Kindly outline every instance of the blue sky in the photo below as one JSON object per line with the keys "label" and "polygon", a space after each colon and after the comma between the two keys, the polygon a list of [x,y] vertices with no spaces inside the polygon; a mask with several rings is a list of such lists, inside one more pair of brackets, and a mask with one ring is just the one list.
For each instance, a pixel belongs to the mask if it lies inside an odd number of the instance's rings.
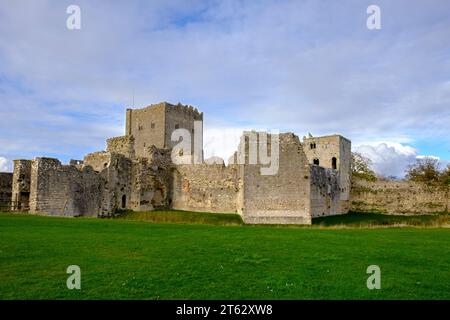
{"label": "blue sky", "polygon": [[[242,129],[254,129],[292,131],[302,136],[310,132],[314,135],[339,133],[351,139],[354,149],[372,158],[376,170],[383,174],[401,176],[406,166],[422,155],[437,156],[445,165],[450,159],[450,1],[432,1],[230,1],[14,1],[0,0],[0,170],[11,170],[11,159],[50,156],[65,160],[82,158],[86,153],[104,149],[106,138],[123,134],[125,108],[131,106],[140,107],[161,101],[194,105],[205,113],[205,154],[227,157],[232,151]],[[66,29],[66,9],[71,3],[81,7],[81,30]],[[367,8],[371,3],[381,7],[381,30],[367,30]],[[213,137],[221,135],[219,144]]]}

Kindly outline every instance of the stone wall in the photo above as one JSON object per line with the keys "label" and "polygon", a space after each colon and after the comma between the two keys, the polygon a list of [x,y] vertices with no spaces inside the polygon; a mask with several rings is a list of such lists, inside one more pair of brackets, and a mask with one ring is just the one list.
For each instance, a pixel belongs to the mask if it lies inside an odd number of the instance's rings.
{"label": "stone wall", "polygon": [[97,152],[91,153],[87,155],[84,157],[83,166],[88,166],[92,167],[94,171],[99,172],[103,171],[105,169],[110,166],[111,160],[111,153],[102,151],[103,152]]}
{"label": "stone wall", "polygon": [[310,167],[310,181],[311,185],[310,189],[311,205],[311,213],[312,217],[326,216],[347,213],[346,209],[341,208],[340,195],[339,174],[334,170],[324,168],[312,165]]}
{"label": "stone wall", "polygon": [[168,208],[171,204],[172,166],[170,158],[171,154],[171,149],[159,148],[152,146],[147,149],[149,157],[140,159],[133,163],[132,198],[132,209],[139,211],[152,210],[158,208]]}
{"label": "stone wall", "polygon": [[448,211],[450,207],[450,199],[448,190],[441,187],[434,187],[416,183],[403,181],[369,181],[354,177],[352,182],[351,199],[351,211],[377,211],[389,214],[427,214]]}
{"label": "stone wall", "polygon": [[238,210],[236,204],[239,188],[239,183],[237,175],[238,171],[238,166],[226,166],[219,164],[207,165],[209,164],[200,164],[198,165],[177,165],[173,171],[173,186],[171,207],[174,209],[185,210],[209,212],[226,213],[234,213]]}
{"label": "stone wall", "polygon": [[11,207],[12,191],[13,173],[0,173],[0,211],[9,211]]}
{"label": "stone wall", "polygon": [[31,174],[32,160],[14,160],[14,166],[12,192],[12,210],[25,211],[29,209],[30,190],[31,182]]}
{"label": "stone wall", "polygon": [[37,158],[32,161],[31,172],[30,201],[30,211],[34,213],[45,213],[49,215],[70,216],[98,216],[101,212],[101,200],[103,181],[98,173],[96,173],[90,166],[84,167],[81,171],[74,166],[66,165],[62,165],[57,159],[45,158]]}
{"label": "stone wall", "polygon": [[135,159],[135,147],[134,143],[135,141],[134,136],[120,136],[122,137],[117,137],[111,138],[107,140],[107,151],[113,153],[118,153],[123,155],[131,159]]}
{"label": "stone wall", "polygon": [[103,181],[102,189],[102,196],[101,215],[108,215],[120,209],[134,209],[132,201],[132,195],[133,165],[133,161],[122,154],[113,152],[95,152],[87,155],[84,159],[84,168],[88,167],[92,168],[95,172],[99,173]]}
{"label": "stone wall", "polygon": [[260,169],[262,165],[255,165],[249,164],[241,165],[240,176],[243,182],[243,186],[238,207],[246,223],[293,224],[311,224],[310,203],[310,172],[308,162],[302,146],[297,136],[291,133],[280,134],[279,153],[279,167],[278,172],[274,175],[261,175]]}
{"label": "stone wall", "polygon": [[133,162],[129,159],[122,155],[117,153],[111,153],[110,158],[109,165],[100,173],[103,181],[102,194],[102,210],[101,215],[110,215],[120,209],[132,209],[131,200],[132,196]]}

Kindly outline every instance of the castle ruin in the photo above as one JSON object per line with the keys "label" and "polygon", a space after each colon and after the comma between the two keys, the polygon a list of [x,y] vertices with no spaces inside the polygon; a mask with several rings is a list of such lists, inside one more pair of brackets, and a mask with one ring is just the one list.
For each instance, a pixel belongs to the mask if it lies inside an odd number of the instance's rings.
{"label": "castle ruin", "polygon": [[[244,132],[239,148],[242,152],[236,152],[228,165],[220,161],[203,160],[202,113],[191,106],[163,102],[140,109],[127,109],[125,135],[108,139],[106,150],[86,155],[83,160],[73,160],[66,166],[56,159],[39,157],[32,160],[15,160],[11,186],[12,210],[61,216],[108,216],[120,210],[150,211],[161,208],[222,213],[239,213],[247,224],[310,224],[313,217],[347,213],[350,207],[350,181],[351,141],[338,135],[304,138],[302,143],[294,133],[282,133],[277,135],[279,152],[276,174],[263,175],[260,170],[267,166],[259,161],[251,164],[251,141],[271,154],[271,138],[264,140],[261,132]],[[196,155],[190,163],[174,164],[172,154],[179,141],[173,138],[171,133],[180,128],[195,136],[190,150],[180,150],[180,154]],[[241,156],[244,162],[234,161]],[[200,153],[193,150],[200,145]]]}

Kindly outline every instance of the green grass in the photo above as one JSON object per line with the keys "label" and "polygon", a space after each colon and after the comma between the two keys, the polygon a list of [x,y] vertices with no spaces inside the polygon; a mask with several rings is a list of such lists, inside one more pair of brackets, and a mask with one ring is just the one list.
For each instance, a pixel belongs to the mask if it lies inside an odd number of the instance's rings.
{"label": "green grass", "polygon": [[[275,228],[268,226],[219,226],[202,224],[152,223],[122,219],[62,218],[25,215],[0,214],[0,299],[450,299],[450,228],[357,228],[341,229],[330,227]],[[83,288],[79,291],[66,289],[66,267],[73,264],[81,266]],[[382,276],[382,290],[368,290],[366,268],[373,264],[380,265]]]}
{"label": "green grass", "polygon": [[[442,227],[445,226],[450,227],[450,214],[422,215],[409,216],[403,215],[388,215],[377,213],[369,213],[351,212],[344,215],[321,217],[313,219],[313,227],[373,227],[396,226]],[[225,226],[230,225],[242,225],[244,224],[240,215],[236,214],[209,213],[172,210],[159,210],[157,211],[143,212],[123,211],[114,219],[118,219],[164,223],[176,223],[199,224],[221,225]],[[272,225],[280,228],[289,227],[306,227],[304,226],[298,226],[287,225],[289,226]]]}

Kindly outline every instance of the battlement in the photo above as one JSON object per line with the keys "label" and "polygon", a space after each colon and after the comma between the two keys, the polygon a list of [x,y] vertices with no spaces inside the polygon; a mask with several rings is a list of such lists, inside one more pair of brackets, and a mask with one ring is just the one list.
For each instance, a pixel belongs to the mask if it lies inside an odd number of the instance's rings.
{"label": "battlement", "polygon": [[183,113],[188,115],[194,117],[195,120],[202,120],[203,118],[203,112],[199,112],[198,109],[190,105],[184,105],[180,103],[176,105],[171,104],[166,102],[164,102],[166,108],[166,112],[170,112]]}
{"label": "battlement", "polygon": [[203,112],[201,112],[196,108],[191,105],[184,105],[180,103],[174,104],[167,102],[159,102],[161,103],[152,104],[142,108],[135,109],[127,108],[127,112],[138,113],[143,112],[141,113],[146,113],[155,111],[163,109],[167,112],[186,113],[184,114],[190,115],[194,117],[198,120],[203,120]]}
{"label": "battlement", "polygon": [[304,136],[303,139],[304,142],[315,141],[331,141],[335,140],[342,139],[348,142],[350,142],[352,141],[339,134],[329,134],[331,135],[320,136],[314,137],[316,136]]}

